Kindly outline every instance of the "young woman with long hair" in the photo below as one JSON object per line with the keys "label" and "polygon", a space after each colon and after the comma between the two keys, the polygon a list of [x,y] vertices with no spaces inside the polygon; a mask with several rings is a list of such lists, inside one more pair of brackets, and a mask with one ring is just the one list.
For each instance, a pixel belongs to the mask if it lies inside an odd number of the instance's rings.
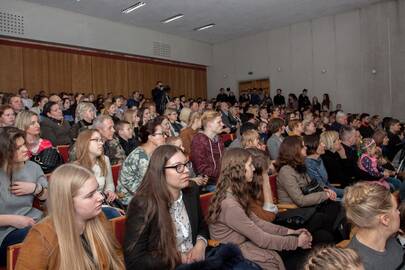
{"label": "young woman with long hair", "polygon": [[140,123],[141,119],[138,115],[138,109],[133,107],[132,109],[129,109],[124,112],[123,120],[129,122],[133,131],[134,138],[139,141],[139,135]]}
{"label": "young woman with long hair", "polygon": [[47,181],[45,176],[39,165],[29,160],[28,150],[25,144],[25,136],[24,132],[14,127],[5,127],[0,129],[0,267],[6,264],[6,254],[7,246],[21,242],[28,232],[29,228],[42,218],[42,212],[33,207],[33,201],[35,197],[41,200],[46,200],[47,196]]}
{"label": "young woman with long hair", "polygon": [[50,180],[50,194],[48,202],[50,215],[32,228],[24,242],[17,261],[16,269],[30,269],[91,270],[117,270],[125,269],[119,245],[116,241],[109,224],[101,212],[103,197],[98,191],[98,183],[92,172],[81,166],[72,163],[60,166],[53,173]]}
{"label": "young woman with long hair", "polygon": [[299,247],[304,248],[310,248],[312,239],[311,235],[304,229],[292,230],[260,219],[255,214],[251,212],[249,196],[249,186],[253,180],[254,170],[251,156],[247,150],[238,148],[233,148],[226,151],[222,159],[220,175],[218,180],[216,192],[213,196],[209,209],[208,216],[208,220],[211,237],[225,243],[232,243],[238,245],[241,250],[244,257],[258,264],[264,269],[285,269],[283,261],[276,251],[289,250],[294,250]]}
{"label": "young woman with long hair", "polygon": [[[98,183],[98,191],[105,196],[106,203],[110,203],[117,199],[114,186],[110,161],[108,157],[103,154],[103,142],[99,131],[92,129],[88,129],[81,132],[78,137],[75,144],[76,148],[76,159],[75,163],[80,165],[88,169],[93,172]],[[103,206],[104,213],[108,219],[120,216],[119,212],[113,208]]]}
{"label": "young woman with long hair", "polygon": [[203,219],[199,203],[199,195],[198,186],[189,185],[189,179],[188,160],[179,147],[171,145],[164,145],[157,148],[152,155],[149,165],[142,182],[132,200],[128,208],[124,249],[125,260],[127,269],[145,270],[150,269],[174,269],[176,266],[204,260],[208,236],[208,229]]}

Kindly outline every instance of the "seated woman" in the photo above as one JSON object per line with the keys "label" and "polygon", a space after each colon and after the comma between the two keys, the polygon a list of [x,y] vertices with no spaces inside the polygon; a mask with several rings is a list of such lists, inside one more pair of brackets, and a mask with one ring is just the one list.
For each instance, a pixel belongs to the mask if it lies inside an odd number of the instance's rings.
{"label": "seated woman", "polygon": [[158,117],[148,122],[145,126],[141,126],[140,133],[141,145],[136,148],[131,153],[125,160],[121,169],[117,187],[117,191],[123,195],[120,199],[124,205],[128,205],[141,182],[146,172],[149,163],[150,157],[155,149],[159,146],[165,143],[166,136],[161,125],[162,118]]}
{"label": "seated woman", "polygon": [[181,150],[173,145],[164,145],[157,148],[152,155],[148,169],[142,182],[132,200],[128,208],[124,246],[125,262],[127,269],[145,270],[150,269],[174,269],[176,266],[204,260],[207,243],[209,236],[207,227],[203,219],[199,203],[199,194],[198,187],[194,185],[189,185],[188,166],[189,162]]}
{"label": "seated woman", "polygon": [[299,247],[304,248],[311,248],[312,237],[305,229],[293,230],[265,221],[257,217],[251,210],[249,196],[249,186],[253,179],[254,168],[252,162],[252,158],[247,150],[238,148],[233,148],[226,151],[222,159],[220,175],[218,180],[216,192],[213,196],[209,209],[208,216],[208,220],[211,237],[224,243],[232,243],[237,245],[241,250],[244,257],[258,264],[264,269],[284,269],[284,263],[276,251],[289,250],[294,250]]}
{"label": "seated woman", "polygon": [[[202,125],[201,119],[202,115],[200,112],[192,112],[190,116],[188,127],[185,128],[180,131],[180,136],[182,140],[184,148],[185,148],[184,151],[187,156],[190,156],[191,152],[191,146],[192,140],[195,134],[201,129]],[[183,108],[183,110],[186,109],[190,109],[188,108]]]}
{"label": "seated woman", "polygon": [[343,147],[340,140],[339,135],[336,131],[324,131],[320,136],[320,143],[325,144],[325,153],[321,155],[322,160],[326,169],[330,183],[336,184],[340,184],[343,188],[350,184],[354,181],[350,175],[352,165],[346,155],[345,149]]}
{"label": "seated woman", "polygon": [[25,136],[24,132],[14,127],[0,128],[0,206],[0,266],[6,265],[6,251],[8,246],[22,242],[28,232],[29,228],[42,218],[42,212],[33,207],[33,201],[35,197],[41,200],[46,200],[47,196],[47,181],[40,167],[36,163],[29,161],[28,149],[25,145]]}
{"label": "seated woman", "polygon": [[254,167],[254,173],[252,182],[249,184],[249,188],[250,206],[253,213],[258,217],[266,221],[270,222],[274,221],[278,210],[277,206],[274,204],[273,195],[271,190],[269,178],[269,174],[271,163],[270,159],[266,156],[265,152],[255,148],[247,148],[252,158],[252,162]]}
{"label": "seated woman", "polygon": [[403,261],[404,254],[404,250],[400,244],[396,239],[395,235],[399,229],[400,220],[397,201],[395,197],[384,187],[376,183],[364,182],[359,182],[352,186],[346,188],[344,202],[347,218],[359,229],[350,242],[349,247],[355,250],[359,255],[364,264],[366,270],[394,269],[400,269],[399,267]]}
{"label": "seated woman", "polygon": [[123,116],[123,120],[129,122],[133,131],[133,135],[135,140],[139,141],[139,132],[140,124],[139,126],[140,121],[140,117],[138,115],[138,109],[135,107],[131,108],[133,109],[129,109],[125,111]]}
{"label": "seated woman", "polygon": [[102,114],[107,115],[111,117],[115,125],[115,123],[116,123],[120,120],[117,116],[118,109],[116,104],[112,102],[108,101],[105,101],[104,104],[104,109],[102,113]]}
{"label": "seated woman", "polygon": [[75,144],[76,148],[76,154],[77,160],[74,162],[92,171],[98,183],[98,192],[105,196],[105,203],[103,206],[103,211],[107,218],[109,219],[120,216],[120,214],[118,210],[107,205],[109,203],[111,203],[117,199],[112,174],[111,166],[109,158],[103,154],[103,142],[100,133],[94,129],[88,129],[81,132],[78,137]]}
{"label": "seated woman", "polygon": [[304,161],[306,156],[306,148],[301,136],[287,136],[281,144],[279,158],[276,162],[276,166],[278,170],[277,183],[277,190],[279,203],[295,204],[305,212],[307,218],[303,222],[303,226],[309,230],[313,235],[314,239],[314,243],[335,242],[338,240],[334,236],[336,228],[336,220],[341,210],[340,204],[336,201],[336,193],[332,190],[327,188],[323,189],[322,187],[313,191],[309,191],[308,188],[311,184],[311,180],[307,173]]}
{"label": "seated woman", "polygon": [[41,128],[40,126],[41,133],[41,137],[50,141],[51,141],[52,145],[56,146],[63,145],[69,145],[72,141],[70,131],[71,127],[69,123],[64,120],[63,116],[62,111],[58,103],[53,102],[49,102],[44,106],[43,115],[45,116],[41,122]]}
{"label": "seated woman", "polygon": [[96,109],[93,103],[89,102],[85,102],[83,101],[77,104],[75,115],[75,124],[73,124],[71,131],[71,138],[76,139],[78,135],[81,131],[85,130],[91,127],[96,116]]}
{"label": "seated woman", "polygon": [[49,216],[33,227],[28,234],[21,248],[16,265],[16,270],[58,269],[62,270],[77,269],[124,270],[122,253],[109,224],[101,212],[103,197],[97,190],[98,184],[92,172],[76,164],[65,164],[55,170],[50,178]]}
{"label": "seated woman", "polygon": [[354,250],[346,248],[346,249],[329,246],[317,248],[311,253],[306,262],[303,269],[306,270],[365,270],[364,266],[358,254]]}
{"label": "seated woman", "polygon": [[339,199],[343,198],[344,189],[337,188],[331,185],[328,179],[328,175],[322,160],[320,156],[325,153],[325,144],[321,143],[318,135],[311,135],[307,136],[304,136],[304,142],[307,149],[307,156],[305,159],[305,164],[308,176],[313,180],[317,182],[324,187],[333,190],[336,194]]}

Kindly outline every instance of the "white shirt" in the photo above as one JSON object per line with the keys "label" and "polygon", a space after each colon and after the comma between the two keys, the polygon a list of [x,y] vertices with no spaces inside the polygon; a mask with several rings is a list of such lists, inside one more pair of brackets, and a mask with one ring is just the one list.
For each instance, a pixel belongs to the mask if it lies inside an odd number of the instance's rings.
{"label": "white shirt", "polygon": [[177,250],[182,253],[185,253],[189,251],[193,248],[192,239],[192,234],[191,227],[189,219],[184,203],[182,199],[182,193],[180,190],[180,195],[178,199],[174,201],[169,211],[175,226],[176,242]]}

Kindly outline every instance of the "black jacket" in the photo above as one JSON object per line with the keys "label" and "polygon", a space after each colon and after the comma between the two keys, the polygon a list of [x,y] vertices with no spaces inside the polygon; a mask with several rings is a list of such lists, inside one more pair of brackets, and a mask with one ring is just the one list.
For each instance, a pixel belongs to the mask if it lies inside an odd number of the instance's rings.
{"label": "black jacket", "polygon": [[51,141],[53,146],[66,145],[70,145],[72,142],[71,133],[70,128],[71,130],[71,127],[69,123],[65,121],[59,121],[48,117],[44,117],[40,124],[40,128],[41,138]]}
{"label": "black jacket", "polygon": [[[146,204],[142,197],[137,195],[131,200],[127,214],[126,231],[124,242],[124,254],[126,269],[148,270],[161,269],[168,269],[157,253],[157,244],[159,237],[159,230],[156,217],[146,224],[144,223]],[[207,225],[204,220],[200,206],[198,186],[194,185],[183,190],[183,199],[188,215],[191,227],[193,246],[196,242],[198,234],[208,240],[209,238],[209,233]],[[138,236],[138,241],[134,244],[134,239]]]}

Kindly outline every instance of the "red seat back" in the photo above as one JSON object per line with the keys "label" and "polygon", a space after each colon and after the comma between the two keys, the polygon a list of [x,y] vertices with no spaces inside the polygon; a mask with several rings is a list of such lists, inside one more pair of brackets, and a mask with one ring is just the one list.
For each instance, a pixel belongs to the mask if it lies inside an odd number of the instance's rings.
{"label": "red seat back", "polygon": [[211,199],[214,193],[212,192],[208,193],[205,194],[201,195],[200,196],[200,204],[202,212],[204,217],[207,218],[209,205],[210,205]]}
{"label": "red seat back", "polygon": [[65,163],[67,163],[69,160],[69,150],[70,146],[68,145],[59,145],[61,146],[57,146],[57,149],[60,154],[62,157]]}
{"label": "red seat back", "polygon": [[120,217],[118,217],[110,220],[112,223],[112,228],[118,242],[123,246],[125,233],[125,229],[126,217],[124,216]]}
{"label": "red seat back", "polygon": [[223,143],[225,143],[229,141],[233,141],[234,139],[234,134],[230,133],[231,134],[224,134],[220,135],[222,139]]}
{"label": "red seat back", "polygon": [[276,182],[277,178],[277,174],[272,174],[274,175],[269,176],[269,180],[272,193],[275,204],[276,203],[278,202],[277,189],[277,184]]}
{"label": "red seat back", "polygon": [[15,268],[18,256],[19,253],[22,246],[22,242],[18,244],[12,245],[7,248],[7,270],[14,270]]}
{"label": "red seat back", "polygon": [[117,185],[119,176],[122,165],[121,164],[118,164],[111,166],[112,171],[112,175],[115,188]]}

